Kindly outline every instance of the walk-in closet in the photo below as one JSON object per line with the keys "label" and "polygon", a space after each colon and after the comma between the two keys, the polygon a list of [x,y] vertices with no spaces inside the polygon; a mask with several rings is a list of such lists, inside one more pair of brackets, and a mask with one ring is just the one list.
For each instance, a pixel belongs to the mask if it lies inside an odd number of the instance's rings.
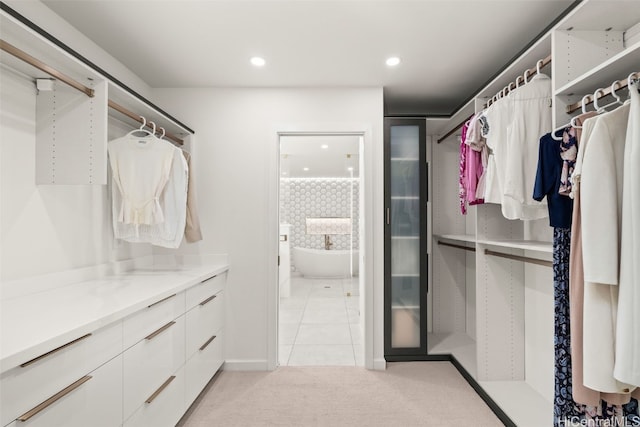
{"label": "walk-in closet", "polygon": [[345,426],[640,426],[640,175],[640,0],[420,0],[412,1],[59,0],[0,0],[0,427]]}

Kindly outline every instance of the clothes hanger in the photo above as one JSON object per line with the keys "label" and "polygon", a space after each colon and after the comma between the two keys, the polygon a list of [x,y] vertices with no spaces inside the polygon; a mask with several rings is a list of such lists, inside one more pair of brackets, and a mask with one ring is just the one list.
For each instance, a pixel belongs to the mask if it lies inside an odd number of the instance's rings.
{"label": "clothes hanger", "polygon": [[[135,136],[137,135],[133,135],[137,132],[141,132],[145,133],[144,137],[153,135],[150,131],[146,129],[147,123],[147,119],[143,116],[139,116],[142,121],[142,125],[137,129],[135,129],[127,133],[127,136]],[[141,138],[144,136],[138,136]]]}
{"label": "clothes hanger", "polygon": [[[562,126],[555,129],[551,132],[551,136],[553,140],[559,141],[563,141],[563,136],[557,137],[557,133],[569,127],[579,129],[583,127],[578,125],[575,121],[578,117],[574,115],[568,123]],[[584,95],[581,102],[582,104],[582,114],[587,113],[587,107],[586,105],[587,101],[591,95]]]}
{"label": "clothes hanger", "polygon": [[525,71],[523,77],[523,83],[526,84],[528,83],[528,80],[527,80],[530,74],[530,70],[528,69],[526,70]]}
{"label": "clothes hanger", "polygon": [[166,133],[165,129],[162,127],[159,128],[162,130],[162,133],[160,137],[159,138],[161,139],[165,137]]}

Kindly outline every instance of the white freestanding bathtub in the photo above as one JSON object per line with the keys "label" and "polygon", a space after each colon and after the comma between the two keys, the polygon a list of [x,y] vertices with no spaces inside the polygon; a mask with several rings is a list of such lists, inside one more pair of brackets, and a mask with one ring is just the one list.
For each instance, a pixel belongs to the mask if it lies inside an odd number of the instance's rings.
{"label": "white freestanding bathtub", "polygon": [[311,278],[346,278],[351,276],[351,265],[350,261],[352,253],[353,265],[353,275],[358,276],[358,250],[334,250],[312,249],[297,247],[292,247],[292,258],[296,271],[300,272],[303,276]]}

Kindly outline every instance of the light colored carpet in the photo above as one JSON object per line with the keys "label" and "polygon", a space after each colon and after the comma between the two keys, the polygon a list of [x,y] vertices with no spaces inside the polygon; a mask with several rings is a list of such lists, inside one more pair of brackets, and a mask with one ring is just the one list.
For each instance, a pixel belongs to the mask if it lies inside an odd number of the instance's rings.
{"label": "light colored carpet", "polygon": [[404,363],[389,363],[386,371],[373,371],[355,367],[281,367],[272,372],[221,372],[194,404],[178,425],[182,427],[240,426],[244,427],[261,426],[403,426],[432,426],[437,427],[458,426],[499,426],[503,425],[458,372],[450,362],[408,362]]}

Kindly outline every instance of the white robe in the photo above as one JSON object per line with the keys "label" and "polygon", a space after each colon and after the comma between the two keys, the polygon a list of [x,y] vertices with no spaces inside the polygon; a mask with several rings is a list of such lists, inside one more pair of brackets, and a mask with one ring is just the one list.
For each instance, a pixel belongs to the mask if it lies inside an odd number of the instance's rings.
{"label": "white robe", "polygon": [[584,316],[583,363],[584,385],[594,390],[604,392],[627,393],[634,388],[628,384],[622,383],[614,378],[616,322],[618,303],[618,288],[620,253],[623,163],[625,142],[629,111],[629,104],[592,119],[597,121],[584,152],[580,182],[582,229],[584,268]]}
{"label": "white robe", "polygon": [[631,100],[624,159],[624,186],[622,206],[622,230],[619,296],[614,377],[618,380],[640,388],[640,95],[638,91],[639,84],[635,84],[630,87]]}

